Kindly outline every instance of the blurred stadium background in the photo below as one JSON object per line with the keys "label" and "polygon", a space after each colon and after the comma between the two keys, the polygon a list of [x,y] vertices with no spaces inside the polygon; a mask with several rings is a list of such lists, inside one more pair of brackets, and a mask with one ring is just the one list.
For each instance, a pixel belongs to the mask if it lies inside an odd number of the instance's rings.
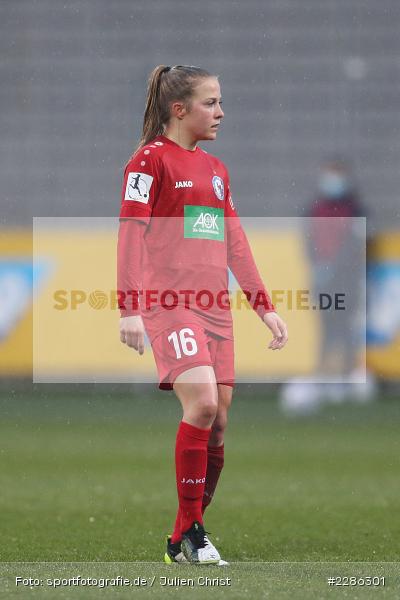
{"label": "blurred stadium background", "polygon": [[223,132],[209,150],[222,157],[230,169],[234,194],[242,216],[299,216],[313,192],[314,173],[322,158],[334,152],[343,153],[354,161],[368,207],[372,232],[383,231],[399,217],[399,160],[399,6],[397,1],[337,0],[327,3],[309,0],[303,2],[251,0],[245,3],[229,0],[198,5],[178,0],[99,2],[72,1],[61,6],[45,0],[35,2],[3,0],[1,8],[2,82],[2,162],[4,173],[1,221],[30,226],[33,216],[115,216],[123,165],[139,138],[147,75],[156,64],[199,64],[220,75],[226,116]]}
{"label": "blurred stadium background", "polygon": [[[0,223],[0,371],[2,379],[3,442],[5,503],[1,514],[8,514],[6,559],[94,559],[101,557],[158,560],[158,539],[146,553],[146,536],[138,554],[118,550],[124,527],[113,539],[114,549],[108,556],[98,530],[96,552],[90,543],[79,551],[79,527],[75,529],[78,541],[57,539],[72,516],[87,534],[89,514],[101,496],[106,520],[134,507],[131,524],[151,518],[139,493],[133,499],[128,485],[122,500],[106,480],[113,468],[119,469],[118,485],[138,469],[130,428],[119,429],[127,410],[128,423],[135,423],[143,462],[153,433],[157,432],[160,452],[172,446],[171,397],[161,410],[169,424],[153,426],[140,398],[153,392],[139,386],[32,386],[32,286],[39,276],[32,277],[32,218],[37,217],[115,217],[118,211],[123,166],[139,139],[147,76],[156,64],[196,64],[220,75],[226,117],[218,141],[207,149],[222,158],[230,170],[234,200],[242,217],[302,217],[314,196],[319,164],[333,153],[351,161],[368,218],[369,258],[367,286],[374,310],[367,316],[371,331],[367,341],[367,365],[377,385],[374,405],[333,405],[344,428],[331,429],[329,458],[338,474],[345,463],[349,470],[333,488],[320,455],[325,433],[336,413],[319,416],[295,426],[273,412],[279,390],[271,386],[249,386],[238,389],[236,421],[232,431],[232,467],[224,489],[229,518],[233,518],[252,488],[249,479],[238,497],[232,486],[236,469],[244,468],[240,453],[234,456],[235,437],[244,452],[248,423],[241,430],[239,418],[247,401],[260,421],[274,424],[257,437],[263,459],[272,451],[277,475],[290,467],[290,451],[280,459],[279,442],[293,434],[289,448],[301,454],[303,462],[280,481],[280,505],[288,507],[284,515],[274,503],[258,505],[258,517],[287,522],[282,537],[268,525],[268,535],[275,536],[269,548],[252,548],[243,538],[233,554],[237,559],[284,560],[285,556],[323,559],[393,559],[395,546],[384,513],[394,502],[392,479],[394,438],[381,433],[398,419],[397,397],[400,374],[400,109],[400,5],[396,0],[272,1],[253,0],[192,3],[179,0],[55,3],[48,0],[2,0],[0,31],[2,85],[0,95],[2,187]],[[97,439],[93,460],[99,469],[90,492],[78,458],[70,456],[73,443],[85,454],[96,424],[106,425],[114,400],[118,406],[113,424],[114,438]],[[337,533],[311,518],[305,523],[312,539],[285,554],[291,530],[311,509],[324,504],[332,520],[341,512],[347,515]],[[358,535],[347,553],[338,542],[357,510],[353,490],[365,509],[358,519],[360,529],[372,514],[375,523]],[[34,474],[46,485],[48,526],[41,535],[34,522],[40,514],[40,488]],[[65,468],[70,501],[62,501],[56,490],[63,482],[48,477],[50,472]],[[169,456],[155,478],[164,486],[173,474]],[[30,535],[31,544],[15,533],[15,523]],[[154,496],[149,505],[155,510],[163,505],[163,498]],[[58,439],[53,435],[53,420],[61,420]],[[174,512],[166,520],[158,519],[154,529],[167,526]],[[106,503],[113,505],[114,516],[107,515]],[[109,442],[115,449],[105,461]],[[289,500],[300,489],[298,503]],[[380,460],[370,455],[382,448]],[[25,435],[14,436],[17,424]],[[81,416],[82,402],[90,411]],[[175,406],[172,419],[176,422],[179,412]],[[173,488],[166,493],[172,503]],[[268,477],[264,489],[272,488]],[[149,468],[160,466],[154,459]],[[119,439],[124,447],[117,452]]]}

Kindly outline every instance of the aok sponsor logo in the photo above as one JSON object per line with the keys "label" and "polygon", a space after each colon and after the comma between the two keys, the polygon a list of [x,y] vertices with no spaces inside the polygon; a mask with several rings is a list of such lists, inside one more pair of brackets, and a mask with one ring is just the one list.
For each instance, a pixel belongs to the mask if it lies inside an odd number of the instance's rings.
{"label": "aok sponsor logo", "polygon": [[203,206],[185,205],[184,220],[184,238],[213,239],[219,241],[224,241],[224,210],[219,208],[209,207]]}
{"label": "aok sponsor logo", "polygon": [[201,213],[196,221],[193,226],[193,231],[206,231],[211,230],[217,233],[219,232],[218,222],[217,224],[218,215],[207,212],[205,213]]}

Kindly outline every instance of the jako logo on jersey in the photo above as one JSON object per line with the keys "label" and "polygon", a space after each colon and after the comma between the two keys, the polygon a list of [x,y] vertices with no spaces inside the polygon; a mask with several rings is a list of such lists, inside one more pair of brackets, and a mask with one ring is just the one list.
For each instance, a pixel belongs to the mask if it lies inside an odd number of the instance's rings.
{"label": "jako logo on jersey", "polygon": [[126,187],[124,201],[135,201],[147,204],[149,201],[149,195],[153,180],[153,177],[147,174],[135,172],[129,172],[128,175]]}
{"label": "jako logo on jersey", "polygon": [[223,201],[224,199],[224,183],[221,177],[220,177],[216,175],[212,178],[212,183],[215,194],[219,200]]}
{"label": "jako logo on jersey", "polygon": [[193,187],[193,182],[190,180],[186,181],[176,181],[175,184],[175,189],[180,188],[189,188]]}
{"label": "jako logo on jersey", "polygon": [[219,233],[219,228],[217,222],[218,214],[211,214],[208,212],[206,213],[201,213],[197,219],[193,226],[193,231],[201,231],[202,229],[211,230],[215,230]]}
{"label": "jako logo on jersey", "polygon": [[181,483],[192,484],[201,484],[205,483],[205,477],[201,478],[191,479],[192,478],[187,479],[183,477],[181,481]]}

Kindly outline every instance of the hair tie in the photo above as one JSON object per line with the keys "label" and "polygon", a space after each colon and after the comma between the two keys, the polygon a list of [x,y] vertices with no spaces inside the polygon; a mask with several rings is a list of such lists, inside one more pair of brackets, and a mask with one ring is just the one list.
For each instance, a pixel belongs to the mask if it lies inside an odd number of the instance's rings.
{"label": "hair tie", "polygon": [[168,66],[164,68],[162,72],[162,73],[166,73],[170,71],[171,70],[171,66]]}

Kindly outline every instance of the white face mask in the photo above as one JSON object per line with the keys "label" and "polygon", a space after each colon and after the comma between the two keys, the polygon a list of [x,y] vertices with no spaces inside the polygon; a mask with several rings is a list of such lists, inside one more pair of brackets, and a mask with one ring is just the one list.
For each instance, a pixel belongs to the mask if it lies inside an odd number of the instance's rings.
{"label": "white face mask", "polygon": [[327,171],[322,174],[319,183],[319,190],[322,195],[328,197],[328,198],[339,199],[346,195],[349,190],[349,183],[348,179],[345,174],[338,173],[331,171]]}

